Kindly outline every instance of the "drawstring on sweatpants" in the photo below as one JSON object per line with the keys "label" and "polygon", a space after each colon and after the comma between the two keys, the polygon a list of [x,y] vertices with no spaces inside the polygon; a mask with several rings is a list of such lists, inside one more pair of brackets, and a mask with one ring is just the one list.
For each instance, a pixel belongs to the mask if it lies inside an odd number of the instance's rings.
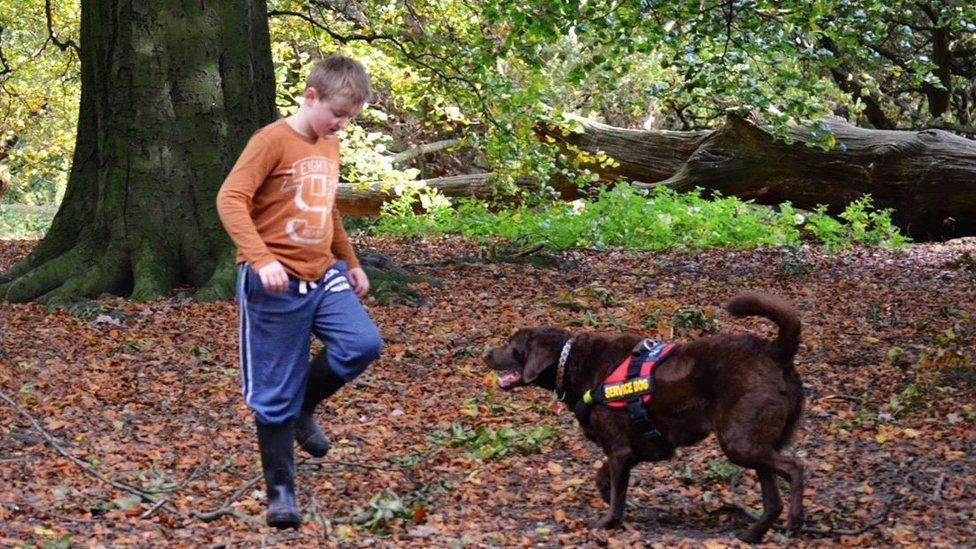
{"label": "drawstring on sweatpants", "polygon": [[313,291],[319,285],[315,282],[309,282],[302,280],[299,284],[299,294],[303,295],[307,294],[310,287]]}

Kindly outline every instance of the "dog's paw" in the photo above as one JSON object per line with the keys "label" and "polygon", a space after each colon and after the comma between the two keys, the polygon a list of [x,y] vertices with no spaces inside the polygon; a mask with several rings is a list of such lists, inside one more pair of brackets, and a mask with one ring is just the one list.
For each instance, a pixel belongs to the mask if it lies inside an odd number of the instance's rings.
{"label": "dog's paw", "polygon": [[739,534],[736,538],[746,543],[753,544],[757,544],[761,542],[763,537],[764,532],[756,532],[752,529],[747,531]]}
{"label": "dog's paw", "polygon": [[612,514],[607,514],[596,520],[591,522],[590,527],[592,529],[613,529],[622,526],[622,520],[613,516]]}

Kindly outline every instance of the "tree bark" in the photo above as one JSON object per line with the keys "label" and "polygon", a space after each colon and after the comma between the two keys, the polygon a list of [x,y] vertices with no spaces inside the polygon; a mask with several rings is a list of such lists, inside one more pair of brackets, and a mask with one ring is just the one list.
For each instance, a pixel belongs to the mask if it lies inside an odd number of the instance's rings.
{"label": "tree bark", "polygon": [[202,295],[225,295],[233,285],[233,248],[216,215],[214,196],[250,134],[275,118],[273,73],[265,0],[230,0],[222,2],[83,0],[81,23],[81,67],[82,89],[76,147],[66,195],[47,235],[30,256],[0,277],[0,297],[16,301],[35,299],[57,301],[76,296],[97,296],[105,292],[141,299],[157,298],[181,283],[201,287]]}
{"label": "tree bark", "polygon": [[614,127],[583,118],[573,117],[579,131],[564,133],[560,128],[549,125],[538,125],[535,132],[543,139],[555,143],[565,152],[572,152],[573,147],[591,153],[602,151],[618,162],[617,166],[590,168],[599,172],[602,178],[610,180],[620,179],[650,182],[658,181],[673,175],[712,132],[707,130],[699,131],[638,130]]}

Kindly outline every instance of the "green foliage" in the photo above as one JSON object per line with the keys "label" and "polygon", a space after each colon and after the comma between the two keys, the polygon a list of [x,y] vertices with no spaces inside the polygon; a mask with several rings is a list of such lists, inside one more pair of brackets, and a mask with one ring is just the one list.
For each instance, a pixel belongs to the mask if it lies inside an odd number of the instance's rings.
{"label": "green foliage", "polygon": [[411,492],[402,497],[392,490],[387,489],[373,496],[367,505],[356,510],[349,518],[348,522],[378,534],[386,534],[389,522],[398,519],[407,523],[419,523],[424,521],[429,505],[426,499],[426,494],[421,492]]}
{"label": "green foliage", "polygon": [[34,239],[42,237],[50,227],[53,217],[53,213],[41,212],[24,212],[13,209],[6,205],[0,205],[0,239]]}
{"label": "green foliage", "polygon": [[513,407],[511,401],[499,402],[494,396],[492,391],[488,390],[464,400],[461,406],[461,413],[469,417],[490,416],[502,414],[510,410]]}
{"label": "green foliage", "polygon": [[545,446],[557,438],[557,432],[552,427],[537,425],[520,429],[507,425],[497,429],[484,425],[469,429],[458,423],[452,423],[448,429],[437,431],[429,436],[433,444],[455,447],[465,447],[470,454],[485,460],[502,458],[513,452],[524,454],[538,453]]}
{"label": "green foliage", "polygon": [[74,537],[70,534],[65,534],[55,539],[44,540],[41,545],[41,549],[68,549],[74,545]]}
{"label": "green foliage", "polygon": [[660,308],[657,308],[649,314],[642,316],[641,321],[641,326],[646,329],[657,329],[660,324],[661,316],[663,312]]}
{"label": "green foliage", "polygon": [[853,242],[890,249],[896,249],[910,242],[909,238],[901,233],[899,229],[892,224],[891,217],[892,209],[874,210],[871,195],[865,195],[849,204],[837,219],[827,215],[825,206],[819,206],[807,222],[815,237],[825,244],[830,251],[849,247]]}
{"label": "green foliage", "polygon": [[[593,177],[570,155],[558,155],[532,131],[540,119],[562,126],[575,115],[591,116],[616,126],[684,129],[715,127],[728,109],[761,113],[774,134],[787,139],[788,124],[816,120],[832,112],[863,120],[881,112],[888,127],[925,125],[932,89],[949,86],[962,99],[971,93],[972,56],[954,57],[951,67],[939,66],[932,50],[934,28],[943,29],[956,48],[964,53],[974,46],[976,11],[969,3],[953,0],[933,11],[908,0],[890,2],[839,0],[813,2],[761,0],[757,2],[708,5],[694,2],[585,3],[557,0],[531,3],[495,0],[474,3],[440,0],[410,6],[369,0],[336,4],[310,3],[300,0],[271,0],[269,8],[305,13],[332,35],[296,16],[276,16],[271,20],[281,104],[292,109],[302,76],[312,58],[340,49],[339,35],[368,37],[344,43],[342,51],[363,58],[376,80],[387,122],[380,130],[390,135],[393,124],[413,142],[431,141],[435,135],[462,136],[494,177],[500,191],[512,191],[515,178],[529,173],[540,179],[540,195],[552,174],[583,182]],[[939,122],[958,123],[974,119],[974,106],[960,98],[940,113],[938,108],[929,109]],[[813,124],[812,142],[824,148],[839,146],[824,125]]]}
{"label": "green foliage", "polygon": [[710,459],[707,465],[708,473],[706,478],[710,481],[730,481],[738,474],[742,471],[741,467],[725,459]]}
{"label": "green foliage", "polygon": [[[0,71],[10,71],[0,76],[0,178],[11,185],[3,200],[31,204],[57,204],[63,196],[74,146],[80,90],[79,65],[77,55],[72,48],[60,49],[51,39],[47,24],[44,0],[0,1],[0,48],[5,62]],[[53,30],[59,42],[78,42],[80,5],[78,0],[51,2]]]}
{"label": "green foliage", "polygon": [[962,269],[974,272],[976,272],[976,258],[973,257],[969,251],[964,251],[957,259],[947,262],[946,266],[955,269]]}
{"label": "green foliage", "polygon": [[683,330],[696,330],[704,332],[709,332],[713,331],[717,328],[717,324],[713,316],[709,314],[704,310],[698,307],[684,307],[678,309],[675,313],[673,323],[674,327]]}
{"label": "green foliage", "polygon": [[696,472],[690,463],[684,463],[681,469],[678,473],[678,479],[687,484],[726,482],[730,481],[742,471],[742,468],[724,459],[717,458],[708,460],[704,471]]}
{"label": "green foliage", "polygon": [[[539,207],[518,207],[494,211],[484,202],[460,199],[455,206],[440,205],[418,214],[409,200],[393,201],[373,230],[380,234],[415,236],[434,234],[459,234],[477,241],[487,242],[496,239],[542,244],[550,249],[558,250],[576,247],[650,249],[730,247],[741,248],[762,244],[783,245],[800,243],[803,218],[788,204],[782,205],[779,211],[758,207],[734,197],[716,196],[710,200],[704,198],[700,190],[681,194],[659,186],[649,193],[627,185],[619,185],[611,189],[601,189],[594,200],[579,200],[569,203],[558,202]],[[807,222],[815,237],[832,249],[844,248],[854,242],[889,247],[899,247],[908,240],[890,224],[890,211],[872,211],[870,198],[866,197],[852,204],[838,219],[831,217],[821,207]]]}
{"label": "green foliage", "polygon": [[[761,0],[747,3],[641,2],[606,3],[550,0],[540,2],[439,0],[409,4],[361,0],[354,2],[310,2],[306,0],[269,0],[271,46],[280,115],[294,113],[310,66],[319,56],[340,52],[361,59],[373,77],[377,98],[344,135],[343,177],[351,182],[390,189],[425,207],[446,206],[446,200],[425,188],[422,178],[460,171],[490,171],[499,194],[512,193],[517,179],[528,174],[540,180],[534,196],[551,198],[547,183],[556,176],[581,183],[593,180],[583,161],[614,162],[609,158],[588,158],[577,151],[560,152],[537,138],[533,128],[541,120],[572,130],[573,117],[588,116],[617,126],[680,129],[715,127],[728,109],[761,114],[774,134],[786,139],[789,124],[817,120],[831,112],[884,127],[965,126],[976,118],[976,105],[971,101],[976,41],[976,11],[971,2],[949,0],[933,10],[909,0],[882,1],[827,0],[815,2]],[[0,0],[0,46],[10,70],[0,76],[0,150],[13,143],[8,157],[0,153],[0,178],[14,182],[6,200],[30,203],[57,203],[61,200],[72,154],[79,94],[79,62],[74,48],[58,48],[49,37],[43,0]],[[460,137],[470,154],[438,166],[421,159],[408,166],[393,163],[389,153],[446,137]],[[52,27],[60,42],[78,41],[79,0],[52,3]],[[824,148],[840,147],[823,125],[812,124],[813,143]],[[953,55],[934,55],[935,31],[944,33]],[[818,218],[824,238],[834,238],[837,228]],[[584,238],[597,246],[613,244],[588,233]]]}

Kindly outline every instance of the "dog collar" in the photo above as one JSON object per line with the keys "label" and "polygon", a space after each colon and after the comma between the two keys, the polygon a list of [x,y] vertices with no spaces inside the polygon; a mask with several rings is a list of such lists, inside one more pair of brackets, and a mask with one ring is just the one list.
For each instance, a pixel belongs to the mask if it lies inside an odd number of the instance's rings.
{"label": "dog collar", "polygon": [[565,366],[572,346],[576,338],[570,338],[564,345],[561,351],[557,368],[557,376],[555,388],[555,393],[558,400],[562,401],[565,397],[565,393],[564,391],[562,397],[559,396],[559,391],[562,385],[562,381],[564,376]]}

